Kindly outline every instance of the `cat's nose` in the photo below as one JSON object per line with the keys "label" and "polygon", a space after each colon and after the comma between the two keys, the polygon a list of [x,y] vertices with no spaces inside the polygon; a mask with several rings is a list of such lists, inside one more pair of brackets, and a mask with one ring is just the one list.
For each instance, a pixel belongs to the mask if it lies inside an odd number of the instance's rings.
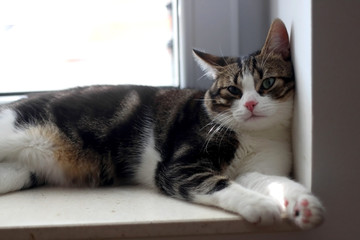
{"label": "cat's nose", "polygon": [[258,103],[257,101],[249,101],[245,103],[244,105],[250,112],[254,112],[253,111],[255,107]]}

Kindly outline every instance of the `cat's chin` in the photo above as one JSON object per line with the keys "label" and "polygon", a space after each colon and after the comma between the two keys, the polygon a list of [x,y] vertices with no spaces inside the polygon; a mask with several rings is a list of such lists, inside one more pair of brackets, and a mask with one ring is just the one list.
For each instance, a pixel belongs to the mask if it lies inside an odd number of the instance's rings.
{"label": "cat's chin", "polygon": [[243,121],[245,122],[256,121],[266,118],[266,116],[258,115],[252,115],[250,116]]}
{"label": "cat's chin", "polygon": [[246,118],[241,121],[239,121],[237,125],[237,129],[241,132],[242,131],[262,131],[273,128],[274,127],[280,123],[276,121],[275,120],[268,116],[254,115],[251,116]]}

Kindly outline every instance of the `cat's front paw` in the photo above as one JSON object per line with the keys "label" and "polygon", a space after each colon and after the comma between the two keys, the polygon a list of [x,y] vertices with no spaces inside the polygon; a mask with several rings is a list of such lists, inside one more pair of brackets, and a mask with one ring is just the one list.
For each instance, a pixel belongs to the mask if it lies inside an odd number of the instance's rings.
{"label": "cat's front paw", "polygon": [[285,205],[287,214],[290,219],[298,226],[303,229],[308,229],[313,228],[319,225],[323,222],[324,218],[324,209],[320,201],[314,196],[310,194],[302,194],[294,198],[285,199]]}
{"label": "cat's front paw", "polygon": [[277,202],[270,198],[264,196],[260,196],[256,198],[258,199],[252,199],[252,201],[247,204],[240,209],[239,212],[242,217],[246,220],[251,223],[262,225],[269,225],[280,221],[281,217],[281,211],[282,211],[281,207]]}

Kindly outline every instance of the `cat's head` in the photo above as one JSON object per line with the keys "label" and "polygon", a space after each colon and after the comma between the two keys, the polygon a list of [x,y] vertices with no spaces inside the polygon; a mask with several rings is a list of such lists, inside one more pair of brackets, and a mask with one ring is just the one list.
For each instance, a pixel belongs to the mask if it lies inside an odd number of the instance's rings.
{"label": "cat's head", "polygon": [[204,103],[209,114],[212,119],[217,122],[233,129],[248,130],[261,130],[272,127],[276,125],[288,125],[292,115],[293,99],[295,83],[294,79],[293,68],[291,61],[289,38],[285,26],[281,20],[275,19],[269,30],[264,46],[260,51],[245,57],[220,57],[194,50],[194,57],[202,68],[214,81],[210,89],[206,92],[205,96]]}

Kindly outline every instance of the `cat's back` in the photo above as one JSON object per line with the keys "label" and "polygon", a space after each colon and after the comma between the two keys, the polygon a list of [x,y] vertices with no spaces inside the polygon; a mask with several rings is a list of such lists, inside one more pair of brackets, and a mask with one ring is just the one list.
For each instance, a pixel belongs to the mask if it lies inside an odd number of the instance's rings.
{"label": "cat's back", "polygon": [[31,94],[26,98],[1,107],[4,109],[12,109],[19,113],[18,120],[19,123],[35,123],[36,121],[53,120],[57,118],[61,121],[68,119],[75,121],[85,115],[89,118],[103,118],[110,119],[114,117],[124,119],[138,111],[146,109],[150,109],[162,111],[163,109],[167,111],[185,103],[192,95],[197,94],[201,97],[202,93],[196,90],[186,89],[179,89],[174,87],[162,88],[146,86],[132,85],[94,85],[96,86],[81,87],[59,91]]}
{"label": "cat's back", "polygon": [[[81,143],[86,147],[100,148],[101,144],[111,142],[115,138],[123,140],[130,139],[147,131],[146,128],[152,127],[157,124],[156,128],[160,135],[167,128],[182,114],[192,116],[195,112],[189,112],[184,110],[187,105],[200,105],[203,92],[196,90],[172,88],[160,88],[147,86],[127,85],[96,85],[98,86],[81,87],[60,91],[32,94],[28,98],[3,106],[3,110],[11,111],[15,118],[14,125],[18,128],[22,129],[36,126],[41,127],[48,125],[54,126],[74,142]],[[193,107],[190,111],[195,111]]]}
{"label": "cat's back", "polygon": [[18,120],[19,123],[35,123],[36,121],[49,120],[54,120],[50,117],[59,118],[72,118],[72,120],[77,120],[82,115],[86,114],[90,117],[95,117],[99,116],[108,117],[114,115],[115,112],[120,109],[130,109],[144,102],[148,103],[157,90],[156,88],[148,87],[126,85],[122,86],[99,85],[97,86],[81,87],[59,91],[31,94],[25,99],[12,103],[3,107],[12,109],[19,113]]}
{"label": "cat's back", "polygon": [[[118,179],[129,180],[136,176],[137,169],[146,157],[149,162],[159,161],[160,154],[156,151],[159,139],[166,139],[170,126],[184,114],[193,115],[183,112],[190,106],[191,110],[202,103],[195,98],[202,98],[202,93],[195,90],[182,90],[175,88],[161,88],[125,85],[127,86],[96,86],[77,88],[62,91],[34,94],[25,99],[2,106],[0,110],[0,128],[3,133],[7,133],[0,142],[2,151],[0,157],[22,158],[22,155],[32,156],[29,162],[34,172],[41,172],[41,175],[52,176],[50,182],[63,185],[84,184],[92,186],[110,184]],[[21,149],[21,156],[16,152],[7,153],[4,149]],[[38,179],[44,178],[37,175]]]}

